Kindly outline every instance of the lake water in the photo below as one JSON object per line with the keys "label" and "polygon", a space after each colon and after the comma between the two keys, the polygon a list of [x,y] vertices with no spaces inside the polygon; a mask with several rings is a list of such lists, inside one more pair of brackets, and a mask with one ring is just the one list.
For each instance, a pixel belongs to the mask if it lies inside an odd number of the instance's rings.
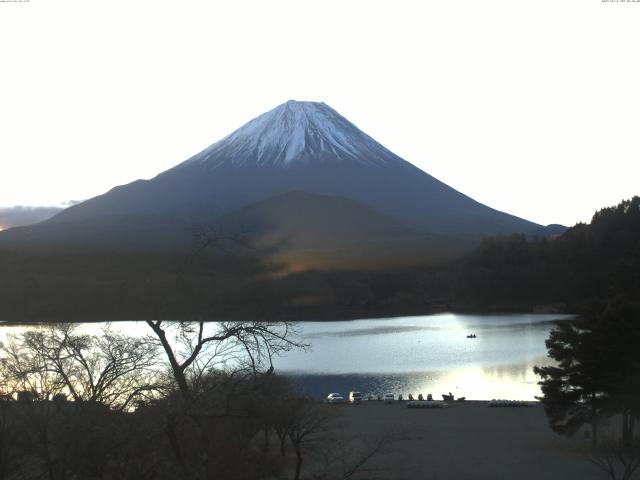
{"label": "lake water", "polygon": [[[534,365],[549,365],[545,343],[554,321],[568,319],[572,315],[528,314],[475,315],[450,314],[332,322],[306,322],[302,324],[302,336],[311,346],[308,352],[291,352],[284,358],[278,359],[277,368],[290,374],[300,390],[316,397],[334,391],[346,394],[351,390],[358,390],[366,394],[391,392],[405,395],[422,393],[425,397],[429,393],[438,398],[443,393],[452,392],[456,397],[464,396],[468,399],[489,399],[496,398],[532,400],[541,393],[537,383],[539,379],[533,372]],[[473,339],[465,338],[472,333],[478,337]]]}
{"label": "lake water", "polygon": [[[471,399],[488,399],[497,398],[533,400],[540,392],[537,376],[533,372],[533,365],[547,365],[545,342],[554,321],[568,319],[572,315],[544,314],[465,315],[448,313],[435,315],[327,322],[300,322],[299,327],[300,339],[311,346],[305,351],[292,351],[274,361],[276,371],[290,376],[297,390],[302,393],[318,397],[326,396],[330,392],[339,392],[347,395],[351,389],[374,395],[390,392],[403,395],[432,394],[436,397],[448,392]],[[135,336],[150,333],[145,322],[117,322],[113,328]],[[30,327],[0,327],[0,341],[8,333],[16,333]],[[83,324],[81,329],[94,333],[99,330],[99,324]],[[478,337],[471,339],[466,336],[473,333]]]}

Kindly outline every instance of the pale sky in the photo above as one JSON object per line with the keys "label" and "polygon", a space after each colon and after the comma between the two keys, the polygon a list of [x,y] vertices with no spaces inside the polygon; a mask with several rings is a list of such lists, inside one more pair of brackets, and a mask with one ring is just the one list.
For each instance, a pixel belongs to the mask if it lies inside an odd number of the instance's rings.
{"label": "pale sky", "polygon": [[0,1],[0,205],[58,205],[71,200],[86,199],[139,178],[151,178],[201,150],[259,114],[289,99],[324,101],[392,151],[451,186],[485,204],[543,224],[588,221],[595,210],[640,193],[640,3],[615,3],[590,0],[318,1],[60,0]]}

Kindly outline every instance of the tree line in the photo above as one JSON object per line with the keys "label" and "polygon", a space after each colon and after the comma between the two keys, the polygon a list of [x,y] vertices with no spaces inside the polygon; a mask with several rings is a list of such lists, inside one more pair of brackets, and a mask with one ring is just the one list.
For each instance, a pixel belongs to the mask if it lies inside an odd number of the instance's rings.
{"label": "tree line", "polygon": [[530,238],[520,235],[485,239],[478,249],[458,263],[453,295],[458,301],[472,305],[530,306],[547,303],[563,303],[575,312],[583,302],[596,298],[604,298],[620,295],[632,296],[640,293],[640,197],[634,197],[615,206],[602,209],[595,213],[590,224],[577,224],[556,238]]}

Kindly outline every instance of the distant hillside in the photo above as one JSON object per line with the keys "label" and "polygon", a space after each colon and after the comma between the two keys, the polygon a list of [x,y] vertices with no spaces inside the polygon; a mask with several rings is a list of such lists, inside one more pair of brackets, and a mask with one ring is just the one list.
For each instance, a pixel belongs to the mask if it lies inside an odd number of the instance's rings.
{"label": "distant hillside", "polygon": [[222,232],[241,232],[257,250],[291,260],[305,260],[307,266],[326,266],[328,261],[332,266],[381,265],[387,260],[412,262],[433,259],[440,261],[460,255],[468,251],[479,242],[479,238],[434,235],[412,230],[399,222],[357,202],[344,197],[320,195],[297,191],[276,196],[223,216],[215,221],[214,225]]}
{"label": "distant hillside", "polygon": [[79,221],[43,223],[22,227],[13,228],[0,233],[0,248],[24,251],[65,252],[138,252],[159,253],[171,250],[185,253],[189,251],[192,243],[193,225],[179,217],[145,214],[129,215],[106,215],[98,218]]}

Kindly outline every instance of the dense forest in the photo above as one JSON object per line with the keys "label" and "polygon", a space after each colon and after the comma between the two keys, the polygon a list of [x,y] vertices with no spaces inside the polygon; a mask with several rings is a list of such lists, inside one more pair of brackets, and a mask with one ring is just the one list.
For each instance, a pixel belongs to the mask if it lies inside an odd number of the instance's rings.
{"label": "dense forest", "polygon": [[438,311],[574,311],[587,299],[612,295],[633,297],[640,295],[640,196],[619,204],[596,212],[590,224],[577,224],[558,237],[547,238],[519,235],[485,238],[476,250],[462,258],[427,264],[417,258],[414,266],[348,269],[298,270],[285,263],[254,255],[223,252],[213,246],[208,252],[181,256],[156,255],[32,253],[0,250],[0,319],[12,321],[136,319],[158,318],[171,319],[326,319],[430,313]]}
{"label": "dense forest", "polygon": [[504,238],[490,238],[485,240],[479,249],[459,264],[454,289],[456,299],[462,302],[508,305],[512,302],[513,306],[560,302],[572,307],[586,300],[601,297],[623,296],[634,297],[640,293],[640,197],[635,197],[613,207],[605,208],[595,213],[590,224],[577,224],[562,235],[552,239],[540,238],[529,239],[517,235]]}

